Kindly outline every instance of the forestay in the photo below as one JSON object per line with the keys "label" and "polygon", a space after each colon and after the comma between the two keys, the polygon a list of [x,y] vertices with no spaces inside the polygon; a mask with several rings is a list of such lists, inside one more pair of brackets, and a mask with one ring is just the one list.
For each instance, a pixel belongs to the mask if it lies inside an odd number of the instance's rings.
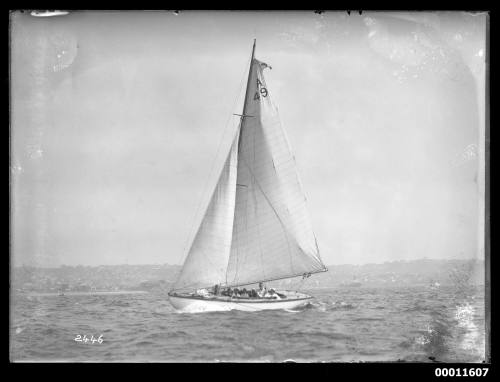
{"label": "forestay", "polygon": [[238,133],[234,140],[214,191],[202,221],[195,236],[187,257],[175,286],[177,288],[195,288],[216,284],[225,279],[231,244],[233,220],[234,216],[237,169]]}
{"label": "forestay", "polygon": [[238,133],[232,145],[217,185],[199,229],[191,247],[176,285],[176,289],[204,287],[219,284],[232,286],[249,284],[265,280],[286,278],[321,271],[326,269],[320,258],[318,247],[307,215],[305,199],[287,137],[281,126],[276,108],[273,104],[262,71],[269,65],[252,58],[243,116]]}

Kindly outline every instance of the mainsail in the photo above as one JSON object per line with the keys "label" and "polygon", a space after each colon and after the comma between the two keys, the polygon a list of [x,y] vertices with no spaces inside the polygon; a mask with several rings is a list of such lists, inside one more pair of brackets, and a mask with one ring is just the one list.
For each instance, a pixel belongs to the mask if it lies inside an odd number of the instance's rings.
{"label": "mainsail", "polygon": [[287,278],[327,270],[320,258],[318,246],[307,215],[305,199],[287,137],[281,126],[276,108],[273,103],[262,72],[268,65],[254,58],[252,54],[244,108],[239,128],[230,150],[216,187],[175,286],[175,289],[206,287],[218,284],[229,286],[244,285],[263,281]]}

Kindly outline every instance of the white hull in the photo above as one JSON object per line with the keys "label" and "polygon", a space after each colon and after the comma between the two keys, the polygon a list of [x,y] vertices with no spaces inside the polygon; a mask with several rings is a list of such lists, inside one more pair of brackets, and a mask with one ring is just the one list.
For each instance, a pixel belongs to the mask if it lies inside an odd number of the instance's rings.
{"label": "white hull", "polygon": [[312,297],[302,293],[295,293],[284,299],[279,300],[259,299],[218,298],[205,298],[177,295],[176,296],[169,294],[170,302],[175,309],[180,311],[193,313],[197,312],[220,311],[228,311],[232,310],[251,311],[274,310],[292,310],[308,303]]}

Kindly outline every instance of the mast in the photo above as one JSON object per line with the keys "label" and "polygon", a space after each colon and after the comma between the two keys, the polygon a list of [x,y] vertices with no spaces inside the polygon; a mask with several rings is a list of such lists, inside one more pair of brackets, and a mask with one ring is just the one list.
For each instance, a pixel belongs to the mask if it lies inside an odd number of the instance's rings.
{"label": "mast", "polygon": [[[277,112],[270,101],[262,72],[266,65],[260,65],[255,56],[256,39],[254,39],[252,49],[243,107],[237,132],[216,187],[173,290],[206,287],[215,283],[224,286],[237,286],[290,278],[328,271],[319,257],[319,247],[306,215],[303,193],[286,136],[280,125],[276,120]],[[262,95],[253,98],[254,90]],[[250,155],[258,150],[260,155]],[[255,117],[248,121],[244,117]],[[264,262],[263,255],[270,261]],[[257,86],[252,82],[257,78]],[[291,234],[295,240],[289,240]],[[291,205],[293,213],[288,210]],[[293,258],[298,260],[294,265]]]}
{"label": "mast", "polygon": [[246,116],[247,102],[249,94],[250,83],[252,70],[253,63],[256,44],[256,39],[254,39],[254,41],[252,51],[250,64],[247,82],[247,84],[244,102],[242,115],[241,117],[241,121],[243,121],[243,118]]}
{"label": "mast", "polygon": [[247,84],[246,88],[242,114],[240,116],[239,130],[238,147],[238,151],[239,151],[241,143],[241,130],[243,126],[243,122],[245,117],[247,117],[246,113],[247,107],[247,103],[249,95],[249,91],[251,78],[253,64],[256,44],[256,39],[254,39],[251,56],[251,60],[250,62],[248,75]]}

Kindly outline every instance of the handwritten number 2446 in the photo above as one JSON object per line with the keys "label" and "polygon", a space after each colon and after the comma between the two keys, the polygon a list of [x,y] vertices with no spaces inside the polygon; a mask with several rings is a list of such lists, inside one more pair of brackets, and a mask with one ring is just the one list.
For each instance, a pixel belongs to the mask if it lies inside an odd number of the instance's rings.
{"label": "handwritten number 2446", "polygon": [[83,335],[83,338],[81,335],[77,335],[75,339],[73,339],[77,342],[81,342],[85,343],[89,342],[93,343],[97,342],[100,344],[104,341],[102,337],[103,337],[102,333],[98,338],[94,338],[93,334],[90,339],[85,335]]}

